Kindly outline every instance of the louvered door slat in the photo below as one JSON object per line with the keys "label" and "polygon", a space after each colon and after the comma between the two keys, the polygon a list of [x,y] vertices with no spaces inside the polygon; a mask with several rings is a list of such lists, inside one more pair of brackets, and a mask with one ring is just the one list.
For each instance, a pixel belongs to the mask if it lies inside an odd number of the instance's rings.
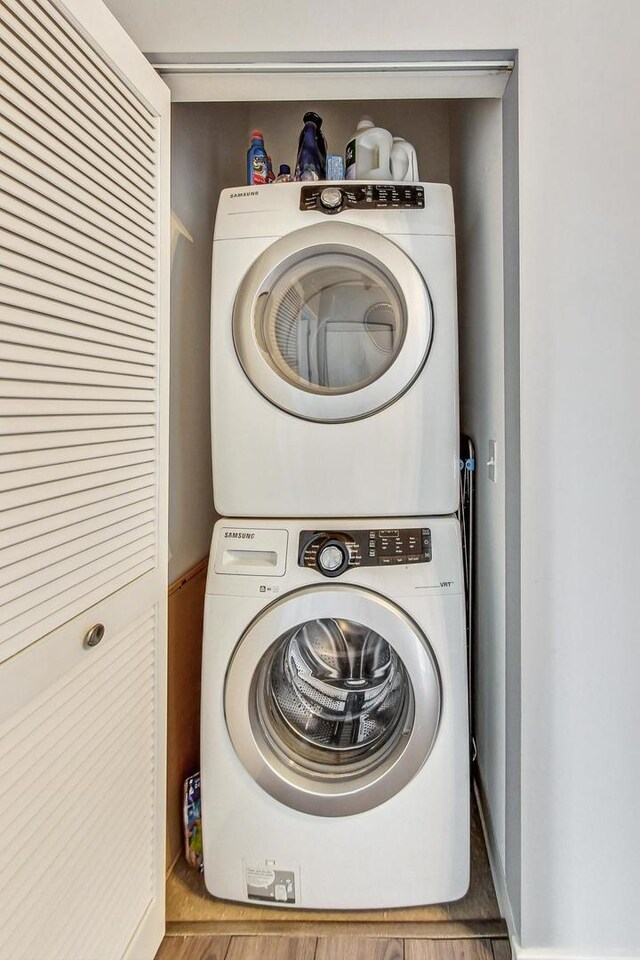
{"label": "louvered door slat", "polygon": [[[155,331],[133,326],[112,315],[105,320],[103,314],[95,314],[73,305],[52,300],[31,291],[26,291],[0,285],[0,303],[4,306],[1,312],[4,319],[15,326],[82,339],[92,342],[118,345],[131,352],[131,362],[137,361],[136,352],[155,354]],[[38,283],[34,278],[34,285]]]}
{"label": "louvered door slat", "polygon": [[[148,436],[112,439],[107,447],[102,443],[95,442],[80,444],[74,443],[62,445],[63,439],[59,437],[60,445],[53,446],[51,437],[47,437],[49,448],[43,444],[36,449],[19,451],[0,455],[0,489],[28,485],[20,482],[24,477],[22,471],[52,466],[73,465],[73,469],[82,471],[84,461],[98,462],[103,465],[114,456],[125,456],[132,453],[136,454],[145,451],[155,454],[155,435],[152,431]],[[15,475],[16,481],[8,480],[5,488],[2,476]]]}
{"label": "louvered door slat", "polygon": [[30,312],[16,311],[11,307],[2,311],[6,323],[0,322],[0,338],[5,347],[5,358],[17,359],[9,355],[13,347],[23,350],[33,348],[40,351],[49,351],[53,354],[78,354],[83,357],[91,357],[95,362],[112,361],[125,366],[117,366],[118,372],[133,372],[137,369],[142,372],[153,367],[154,359],[149,343],[142,341],[134,345],[131,338],[115,337],[112,332],[107,332],[104,343],[97,340],[96,330]]}
{"label": "louvered door slat", "polygon": [[0,74],[0,95],[3,100],[3,110],[7,119],[14,129],[17,141],[24,143],[25,139],[36,140],[47,149],[49,155],[55,154],[67,165],[74,168],[88,180],[95,183],[99,190],[110,194],[110,201],[121,199],[123,209],[129,208],[129,215],[148,222],[151,230],[153,222],[153,211],[151,199],[146,198],[124,175],[85,146],[80,139],[81,131],[73,133],[63,128],[44,110],[13,87]]}
{"label": "louvered door slat", "polygon": [[38,499],[49,493],[59,481],[75,481],[86,485],[96,475],[96,480],[106,472],[155,461],[155,451],[151,448],[142,446],[142,449],[119,454],[95,456],[85,461],[77,460],[57,464],[26,468],[6,474],[0,474],[0,492],[4,493],[3,504],[12,505],[16,494],[15,501],[24,503]]}
{"label": "louvered door slat", "polygon": [[[154,422],[153,414],[136,414],[128,411],[117,416],[104,414],[75,416],[48,416],[43,424],[48,428],[44,435],[60,432],[82,430],[104,430],[109,428],[126,427],[136,428],[153,426]],[[43,423],[37,416],[6,416],[0,421],[7,445],[12,443],[14,435],[23,435],[30,438],[33,434],[41,434]]]}
{"label": "louvered door slat", "polygon": [[24,276],[37,278],[56,288],[61,299],[70,298],[70,302],[77,302],[77,295],[96,298],[104,305],[112,305],[127,313],[131,318],[130,322],[138,322],[147,327],[153,326],[154,309],[153,298],[132,290],[125,292],[117,289],[120,285],[109,281],[107,277],[94,274],[83,264],[71,258],[55,254],[43,247],[28,242],[13,234],[2,232],[3,261],[9,281],[20,290],[24,287]]}
{"label": "louvered door slat", "polygon": [[[105,384],[116,383],[113,377],[126,378],[126,385],[135,385],[148,386],[153,384],[153,367],[148,364],[135,363],[104,357],[81,351],[69,352],[65,349],[67,343],[62,340],[62,346],[52,348],[34,347],[5,342],[2,350],[5,360],[14,364],[31,364],[37,366],[49,366],[55,368],[57,372],[51,372],[51,377],[45,378],[67,381],[70,377],[73,382],[91,382],[94,374],[105,377]],[[83,363],[83,370],[79,374],[76,364]],[[125,379],[120,379],[117,385],[125,385]],[[64,373],[65,370],[74,372],[74,375]],[[84,347],[85,351],[90,349],[85,342]]]}
{"label": "louvered door slat", "polygon": [[[44,400],[27,398],[15,399],[8,398],[0,401],[0,416],[12,418],[18,415],[41,417],[57,415],[68,415],[81,417],[87,413],[87,405],[85,401],[77,399],[58,399],[48,398]],[[133,401],[124,403],[119,400],[93,399],[91,403],[91,414],[110,414],[119,415],[127,413],[154,414],[158,410],[155,401]]]}
{"label": "louvered door slat", "polygon": [[[26,242],[83,264],[102,275],[100,278],[103,286],[105,277],[117,280],[121,286],[115,288],[135,296],[136,291],[153,296],[154,288],[153,277],[141,277],[137,270],[131,270],[130,263],[124,257],[119,264],[116,257],[108,249],[95,244],[81,235],[76,233],[67,226],[58,223],[39,211],[36,218],[29,207],[11,198],[6,198],[0,193],[0,228],[16,235]],[[11,212],[7,207],[13,207],[18,213]],[[31,222],[37,219],[38,223]]]}
{"label": "louvered door slat", "polygon": [[20,435],[6,433],[0,437],[0,463],[4,463],[2,455],[12,453],[25,452],[39,457],[39,452],[60,449],[68,449],[70,457],[75,447],[86,447],[93,444],[100,450],[98,445],[121,441],[125,442],[141,440],[151,441],[150,446],[154,445],[155,434],[153,426],[125,427],[118,427],[111,424],[103,428],[83,429],[81,424],[74,420],[72,431],[53,431],[35,434],[24,433]]}
{"label": "louvered door slat", "polygon": [[46,59],[35,56],[32,47],[19,41],[16,36],[3,22],[11,26],[12,16],[7,10],[0,12],[0,39],[6,79],[11,86],[24,90],[24,95],[55,122],[56,130],[65,130],[75,138],[82,132],[86,149],[84,156],[92,158],[92,162],[99,162],[101,148],[109,151],[109,164],[100,163],[102,170],[115,169],[133,186],[136,195],[140,193],[153,197],[153,180],[138,168],[139,157],[115,131],[104,132],[100,115],[79,108],[84,102],[73,98],[73,92],[64,81],[51,70]]}
{"label": "louvered door slat", "polygon": [[[106,553],[106,543],[111,554],[119,545],[138,541],[153,531],[153,503],[151,508],[142,513],[139,504],[134,511],[124,511],[119,519],[106,516],[87,524],[78,524],[77,536],[65,541],[63,532],[59,531],[57,537],[51,537],[49,543],[45,548],[48,554],[48,562],[56,565],[56,572],[62,575],[69,569],[76,570],[83,564]],[[23,558],[12,563],[11,576],[15,580],[9,596],[14,597],[22,590],[27,593],[40,586],[43,580],[41,572],[31,573],[39,564],[39,555],[42,551],[36,552],[39,545],[35,545],[33,554],[29,551],[7,551],[7,553],[22,552]],[[0,587],[0,605],[8,594]],[[90,549],[84,549],[86,544],[92,544]]]}
{"label": "louvered door slat", "polygon": [[41,623],[53,613],[62,610],[65,604],[64,592],[71,589],[82,598],[95,589],[100,579],[103,583],[110,582],[136,559],[144,573],[145,563],[152,563],[153,532],[147,528],[129,529],[127,533],[116,540],[100,542],[93,549],[80,551],[71,559],[61,563],[53,579],[41,575],[18,581],[17,590],[25,590],[15,600],[2,604],[2,612],[6,620],[0,636],[11,647],[10,641],[16,638],[22,643],[25,635],[30,637],[32,642],[39,634],[31,629]]}
{"label": "louvered door slat", "polygon": [[[138,635],[138,644],[123,646],[119,637],[111,644],[113,654],[118,646],[122,648],[103,665],[100,690],[96,692],[91,676],[81,675],[69,679],[55,691],[62,696],[50,696],[44,699],[37,714],[17,715],[5,724],[0,742],[0,762],[4,773],[0,790],[0,803],[8,801],[8,795],[33,766],[50,761],[55,770],[53,774],[54,796],[50,808],[52,816],[60,806],[61,793],[65,785],[65,770],[67,765],[73,763],[73,755],[69,755],[65,737],[72,736],[82,716],[91,711],[97,711],[98,718],[94,732],[99,735],[109,721],[100,717],[101,709],[106,700],[116,707],[126,700],[129,691],[127,685],[137,662],[149,658],[151,653],[143,642],[153,634],[152,625],[145,625]],[[20,744],[33,737],[33,748],[27,756],[19,751]],[[19,844],[19,838],[7,840],[7,851],[14,852]],[[37,740],[37,732],[43,725],[48,737]]]}
{"label": "louvered door slat", "polygon": [[134,543],[141,550],[142,541],[152,543],[153,529],[153,517],[143,512],[131,519],[101,528],[91,536],[78,536],[75,542],[63,542],[48,550],[48,559],[54,570],[40,570],[41,557],[29,556],[26,560],[15,564],[11,571],[13,581],[9,587],[0,586],[0,605],[4,606],[7,617],[15,616],[27,609],[27,595],[37,591],[40,598],[46,598],[55,592],[54,583],[73,573],[72,582],[82,582],[74,575],[79,571],[82,577],[93,560],[101,563],[107,559],[113,559],[119,551]]}
{"label": "louvered door slat", "polygon": [[[155,894],[153,878],[155,761],[155,614],[151,610],[101,648],[84,654],[62,680],[55,681],[0,724],[0,782],[3,788],[0,803],[0,953],[15,960],[31,960],[35,957],[108,960],[122,956],[133,926]],[[16,829],[16,802],[24,803],[27,796],[38,800],[29,806],[29,830]],[[19,679],[19,663],[11,671]],[[34,915],[32,902],[42,904]]]}
{"label": "louvered door slat", "polygon": [[[102,330],[113,330],[128,336],[153,340],[153,316],[142,316],[140,312],[127,309],[114,301],[116,296],[111,297],[99,288],[91,287],[91,293],[79,293],[69,287],[69,278],[74,281],[73,274],[60,274],[60,279],[67,279],[67,286],[61,286],[40,277],[48,270],[33,261],[23,259],[16,270],[7,269],[1,264],[8,261],[11,255],[4,255],[0,261],[0,302],[55,316],[69,317],[76,316],[84,323]],[[79,286],[81,281],[76,281],[73,286]],[[17,262],[18,258],[14,256],[12,261]]]}
{"label": "louvered door slat", "polygon": [[[45,231],[39,231],[39,237],[34,236],[35,230],[27,228],[19,221],[7,214],[0,215],[0,230],[7,239],[4,246],[9,250],[39,265],[47,265],[52,270],[42,275],[61,286],[86,292],[89,287],[97,287],[102,295],[111,297],[113,292],[127,301],[118,300],[127,308],[148,315],[153,311],[154,299],[154,289],[147,284],[142,284],[135,278],[124,277],[110,262],[91,257],[75,245],[61,240],[57,237],[47,235]],[[69,284],[68,278],[70,274],[77,282]],[[82,282],[78,281],[75,275],[82,273]],[[21,265],[17,265],[15,269],[24,269],[24,259]],[[36,268],[29,264],[28,270],[34,273]],[[7,265],[12,266],[11,258],[7,258]]]}
{"label": "louvered door slat", "polygon": [[[32,203],[32,194],[38,194],[38,208],[79,229],[86,232],[106,245],[121,250],[134,261],[148,267],[153,264],[153,248],[151,239],[146,228],[140,228],[129,216],[125,216],[87,185],[83,185],[41,158],[30,153],[15,140],[0,137],[0,155],[2,159],[2,170],[0,174],[0,186],[7,195],[20,197],[28,203]],[[0,115],[0,131],[4,125]]]}
{"label": "louvered door slat", "polygon": [[0,134],[5,140],[3,150],[20,161],[28,169],[43,170],[48,178],[48,168],[58,173],[53,182],[66,183],[67,187],[78,187],[83,193],[100,201],[120,215],[127,230],[149,247],[153,247],[153,231],[148,216],[140,216],[133,205],[121,196],[118,190],[107,182],[96,180],[90,168],[73,158],[66,158],[59,142],[9,103],[3,103],[3,111],[0,121]]}
{"label": "louvered door slat", "polygon": [[11,532],[11,538],[7,543],[11,543],[23,536],[30,537],[34,528],[37,532],[67,525],[58,521],[59,516],[73,515],[76,510],[80,513],[85,506],[103,502],[108,510],[110,500],[124,493],[136,494],[140,490],[148,490],[153,496],[154,485],[153,476],[149,475],[146,463],[141,464],[111,472],[101,478],[102,482],[93,484],[80,490],[66,491],[62,483],[62,492],[49,498],[37,500],[31,503],[20,501],[18,505],[0,512],[0,533]]}
{"label": "louvered door slat", "polygon": [[[15,526],[9,526],[0,532],[0,549],[7,548],[7,553],[3,558],[9,555],[9,549],[17,545],[25,551],[30,550],[33,543],[44,537],[54,537],[59,531],[63,531],[71,537],[75,535],[76,527],[95,517],[108,518],[117,511],[127,508],[140,510],[145,508],[150,511],[153,507],[153,488],[148,486],[137,487],[127,488],[105,499],[104,492],[95,500],[69,510],[62,510],[39,519]],[[57,543],[64,541],[61,537],[51,541]]]}
{"label": "louvered door slat", "polygon": [[55,90],[68,107],[77,116],[82,118],[81,123],[87,123],[104,136],[108,145],[112,144],[135,165],[141,152],[150,161],[153,157],[153,143],[140,134],[139,129],[125,125],[118,112],[107,111],[104,105],[78,79],[59,54],[60,47],[53,48],[42,41],[37,28],[30,28],[29,22],[34,25],[33,18],[26,14],[19,20],[10,8],[11,4],[5,4],[1,19],[6,25],[5,40],[12,56],[11,60],[16,70],[25,74],[37,88],[47,95],[50,89]]}
{"label": "louvered door slat", "polygon": [[22,611],[7,621],[4,630],[7,638],[3,642],[5,648],[11,655],[44,634],[47,625],[53,617],[59,617],[65,609],[65,601],[60,592],[71,588],[86,610],[104,597],[106,591],[115,592],[123,588],[138,576],[153,568],[153,551],[148,537],[144,542],[134,540],[124,549],[115,553],[106,561],[96,561],[80,572],[76,571],[56,581],[55,588],[47,589],[46,596],[40,592],[38,605],[21,603]]}
{"label": "louvered door slat", "polygon": [[[98,381],[101,387],[128,387],[134,390],[154,390],[154,376],[145,376],[145,371],[133,374],[115,372],[109,369],[95,369],[91,367],[92,358],[86,358],[87,366],[82,369],[66,364],[58,363],[44,364],[40,361],[51,358],[47,353],[43,359],[42,353],[34,351],[35,355],[31,360],[15,360],[0,361],[0,377],[8,381],[22,381],[26,375],[44,385],[49,383],[93,385]],[[75,360],[82,363],[82,357],[67,357],[68,361]],[[54,355],[52,359],[57,360],[62,359]],[[14,395],[9,387],[10,392],[6,395]],[[5,391],[0,387],[0,393]]]}
{"label": "louvered door slat", "polygon": [[125,122],[134,131],[138,128],[149,144],[153,146],[154,136],[152,115],[136,92],[132,91],[121,74],[116,73],[100,54],[74,27],[51,0],[6,0],[10,8],[19,15],[20,10],[34,15],[36,29],[45,33],[48,47],[66,61],[79,79],[84,96],[95,91],[105,111],[111,111]]}
{"label": "louvered door slat", "polygon": [[11,571],[11,576],[17,578],[24,567],[32,568],[39,555],[46,551],[50,551],[49,562],[53,561],[54,557],[60,559],[66,554],[72,554],[86,538],[95,543],[97,538],[85,536],[98,532],[104,535],[117,526],[128,531],[130,527],[128,521],[132,519],[137,523],[141,520],[153,521],[153,498],[145,500],[133,500],[129,505],[110,511],[103,510],[92,517],[82,521],[75,515],[72,527],[57,527],[40,536],[21,540],[17,543],[4,549],[2,558],[4,566],[15,565],[16,569]]}
{"label": "louvered door slat", "polygon": [[114,240],[106,243],[104,232],[93,227],[86,220],[76,216],[69,209],[50,202],[41,204],[41,209],[35,209],[32,204],[21,199],[20,193],[28,191],[13,179],[0,174],[0,210],[14,219],[6,221],[9,228],[25,237],[46,245],[49,235],[53,235],[57,241],[69,249],[73,247],[76,260],[86,256],[88,265],[104,270],[106,264],[111,264],[115,274],[123,281],[146,290],[153,289],[153,270],[131,258],[131,247],[125,248]]}

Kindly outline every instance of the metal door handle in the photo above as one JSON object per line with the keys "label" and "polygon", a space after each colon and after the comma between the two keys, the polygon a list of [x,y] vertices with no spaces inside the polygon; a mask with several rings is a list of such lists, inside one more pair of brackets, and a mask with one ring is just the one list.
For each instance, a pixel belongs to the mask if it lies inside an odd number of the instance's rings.
{"label": "metal door handle", "polygon": [[83,643],[86,648],[91,648],[97,646],[102,640],[105,634],[105,626],[101,623],[96,623],[85,635]]}

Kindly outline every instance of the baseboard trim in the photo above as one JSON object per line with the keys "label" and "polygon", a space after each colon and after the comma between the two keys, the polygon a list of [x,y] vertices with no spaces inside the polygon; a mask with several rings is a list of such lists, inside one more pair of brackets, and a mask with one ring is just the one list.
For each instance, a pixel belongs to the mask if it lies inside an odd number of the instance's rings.
{"label": "baseboard trim", "polygon": [[209,557],[207,556],[189,570],[172,582],[168,588],[168,595],[170,596],[186,584],[208,566]]}
{"label": "baseboard trim", "polygon": [[332,921],[312,920],[296,921],[263,919],[258,921],[168,921],[166,927],[166,936],[267,936],[308,937],[363,936],[370,938],[426,939],[443,940],[480,939],[506,939],[508,934],[503,920],[482,920],[467,922],[443,921],[418,922],[404,921]]}
{"label": "baseboard trim", "polygon": [[513,956],[517,958],[521,956],[522,948],[518,940],[519,932],[516,928],[513,913],[506,886],[506,879],[492,823],[488,804],[478,770],[476,770],[476,774],[473,779],[473,787],[480,815],[490,867],[497,899],[500,910],[504,918],[512,950]]}

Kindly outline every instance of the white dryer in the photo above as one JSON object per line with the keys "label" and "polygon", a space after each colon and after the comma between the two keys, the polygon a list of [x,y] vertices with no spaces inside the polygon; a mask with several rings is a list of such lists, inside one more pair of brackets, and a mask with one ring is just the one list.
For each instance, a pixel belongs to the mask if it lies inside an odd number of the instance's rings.
{"label": "white dryer", "polygon": [[351,183],[338,185],[293,183],[222,191],[217,214],[213,248],[211,355],[212,440],[215,508],[226,516],[402,516],[454,513],[458,504],[458,362],[454,223],[451,189],[447,185]]}
{"label": "white dryer", "polygon": [[454,517],[436,518],[290,521],[221,520],[215,526],[206,595],[203,660],[201,749],[203,842],[206,886],[216,896],[232,900],[314,908],[385,908],[455,900],[465,894],[469,880],[469,753],[463,586],[459,527]]}

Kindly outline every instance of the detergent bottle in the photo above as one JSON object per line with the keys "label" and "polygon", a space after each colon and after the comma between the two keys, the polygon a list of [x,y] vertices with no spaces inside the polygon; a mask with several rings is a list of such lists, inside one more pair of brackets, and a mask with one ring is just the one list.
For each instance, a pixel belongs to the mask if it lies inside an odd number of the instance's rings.
{"label": "detergent bottle", "polygon": [[376,127],[371,118],[363,117],[358,124],[354,134],[347,144],[345,154],[346,179],[383,180],[391,180],[390,159],[392,144],[392,135],[388,130]]}
{"label": "detergent bottle", "polygon": [[326,180],[326,163],[327,147],[325,138],[321,130],[322,117],[311,111],[304,114],[303,119],[304,126],[300,134],[295,175],[295,180]]}
{"label": "detergent bottle", "polygon": [[412,144],[400,137],[393,137],[393,145],[391,151],[390,160],[391,176],[394,181],[401,181],[418,182],[419,178],[416,151]]}
{"label": "detergent bottle", "polygon": [[268,159],[264,143],[263,134],[257,130],[251,132],[251,143],[247,153],[247,183],[251,185],[254,184],[265,184],[269,182],[269,178]]}
{"label": "detergent bottle", "polygon": [[281,164],[279,168],[279,172],[274,182],[275,184],[292,182],[294,178],[291,172],[290,166],[286,164]]}

